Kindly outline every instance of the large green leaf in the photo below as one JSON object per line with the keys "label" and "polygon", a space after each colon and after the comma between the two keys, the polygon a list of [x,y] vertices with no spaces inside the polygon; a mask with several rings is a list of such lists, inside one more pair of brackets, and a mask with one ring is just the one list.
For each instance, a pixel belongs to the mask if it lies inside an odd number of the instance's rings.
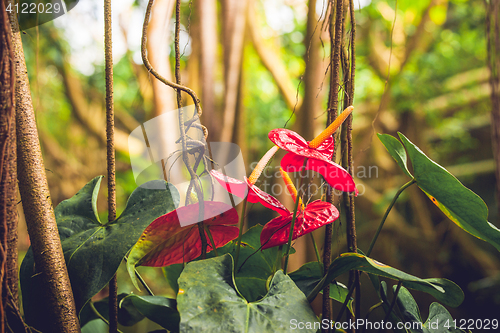
{"label": "large green leaf", "polygon": [[179,320],[180,322],[179,313],[176,307],[176,300],[160,296],[139,296],[131,294],[125,298],[120,303],[120,309],[134,309],[149,319],[172,332],[178,332],[179,328]]}
{"label": "large green leaf", "polygon": [[[60,203],[55,209],[55,214],[78,313],[86,302],[106,285],[115,273],[127,252],[137,241],[143,231],[154,219],[175,209],[179,201],[179,195],[175,187],[160,180],[147,182],[135,190],[131,195],[121,216],[113,221],[103,224],[99,220],[96,213],[96,201],[102,176],[95,178],[86,185],[73,197]],[[47,317],[42,309],[38,306],[40,298],[45,297],[41,294],[40,277],[34,266],[33,254],[30,249],[27,253],[21,266],[20,279],[23,296],[23,305],[27,322],[32,323],[42,323]]]}
{"label": "large green leaf", "polygon": [[[276,332],[291,332],[295,322],[319,323],[304,295],[297,287],[293,281],[280,270],[276,272],[270,284],[269,291],[264,298],[256,302],[248,302],[239,294],[234,282],[232,256],[226,255],[210,259],[188,263],[179,278],[179,293],[177,297],[178,309],[181,317],[180,328],[181,332],[223,332],[230,333],[253,332],[257,333]],[[316,332],[317,328],[303,329],[300,332]]]}
{"label": "large green leaf", "polygon": [[[263,227],[260,225],[256,225],[248,230],[242,237],[242,243],[240,249],[238,264],[238,268],[235,273],[235,279],[239,292],[249,301],[255,301],[261,298],[267,293],[266,284],[267,279],[277,270],[276,263],[278,252],[278,248],[276,247],[260,251],[260,234]],[[164,273],[171,287],[177,291],[177,280],[182,270],[182,264],[168,266],[163,268]],[[236,249],[235,240],[216,250],[220,256],[229,253],[235,258]],[[214,253],[210,252],[207,256],[209,258],[213,257]]]}
{"label": "large green leaf", "polygon": [[[449,312],[440,303],[432,303],[430,306],[428,319],[423,324],[418,306],[411,294],[406,288],[401,287],[397,296],[397,302],[401,315],[402,322],[406,323],[408,332],[413,333],[461,333],[465,331],[454,327],[455,323]],[[393,289],[397,289],[395,285]]]}
{"label": "large green leaf", "polygon": [[478,238],[488,242],[500,251],[500,230],[488,221],[488,208],[481,198],[462,184],[452,175],[445,169],[430,159],[417,147],[402,134],[398,133],[407,151],[413,166],[414,176],[418,185],[429,197],[453,222],[466,231]]}
{"label": "large green leaf", "polygon": [[395,160],[404,173],[411,178],[413,178],[408,169],[407,164],[407,156],[404,148],[400,141],[390,135],[386,134],[382,134],[378,133],[377,135],[379,139],[386,148],[390,154]]}
{"label": "large green leaf", "polygon": [[449,306],[455,307],[461,304],[464,298],[462,290],[454,283],[446,279],[437,278],[423,279],[408,274],[360,254],[352,253],[343,253],[333,261],[326,276],[320,281],[320,285],[312,292],[308,295],[308,299],[312,300],[320,289],[323,289],[325,284],[332,281],[342,274],[351,270],[358,270],[393,279],[403,281],[403,285],[409,288],[429,293],[441,302]]}

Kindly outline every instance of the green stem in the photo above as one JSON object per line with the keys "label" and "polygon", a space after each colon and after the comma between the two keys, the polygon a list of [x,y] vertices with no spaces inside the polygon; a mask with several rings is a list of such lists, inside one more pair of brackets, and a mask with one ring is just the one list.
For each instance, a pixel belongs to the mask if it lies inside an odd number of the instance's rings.
{"label": "green stem", "polygon": [[[100,313],[98,311],[95,307],[93,302],[91,300],[90,305],[90,306],[92,310],[96,315],[98,317],[103,321],[109,326],[110,325],[108,320]],[[124,333],[118,329],[117,330],[118,333]]]}
{"label": "green stem", "polygon": [[398,294],[402,285],[402,281],[400,280],[399,280],[395,291],[394,294],[394,296],[387,313],[385,319],[383,320],[387,322],[387,320],[388,320],[396,302]]}
{"label": "green stem", "polygon": [[416,183],[416,179],[412,179],[401,187],[396,194],[392,200],[386,211],[372,240],[368,250],[366,253],[367,258],[370,255],[373,248],[378,237],[389,214],[391,210],[398,198],[401,193],[407,188],[413,184]]}
{"label": "green stem", "polygon": [[[384,304],[382,300],[381,302],[380,302],[376,304],[371,307],[370,308],[367,313],[364,319],[364,322],[367,322],[370,315],[373,311],[380,307]],[[365,326],[361,329],[361,333],[364,333],[365,331],[366,326]]]}
{"label": "green stem", "polygon": [[309,233],[312,241],[316,256],[317,260],[318,263],[322,272],[322,276],[324,274],[323,269],[322,263],[320,257],[319,251],[316,243],[315,240],[313,233]]}
{"label": "green stem", "polygon": [[347,307],[348,303],[351,298],[353,293],[356,286],[356,284],[352,284],[350,287],[349,291],[343,304],[339,312],[335,321],[336,322],[340,321],[344,312]]}
{"label": "green stem", "polygon": [[211,243],[212,248],[216,257],[218,257],[218,256],[215,244],[211,233],[208,227],[204,223],[204,228],[208,236]]}
{"label": "green stem", "polygon": [[283,245],[280,245],[278,248],[277,257],[275,266],[274,273],[279,269],[281,269],[281,262],[283,255],[282,251],[283,249]]}
{"label": "green stem", "polygon": [[141,283],[145,288],[149,294],[150,296],[154,296],[154,293],[152,291],[143,279],[142,277],[137,270],[136,268],[135,270],[135,274],[137,278],[138,278]]}
{"label": "green stem", "polygon": [[293,237],[293,234],[295,223],[296,218],[300,199],[300,191],[302,187],[303,179],[302,171],[304,170],[308,160],[307,156],[305,159],[304,157],[304,162],[302,167],[299,172],[299,186],[297,190],[297,195],[292,219],[290,229],[288,244],[286,251],[284,267],[284,274],[287,274],[287,271],[289,255],[290,250]]}
{"label": "green stem", "polygon": [[245,219],[247,203],[246,197],[243,201],[242,213],[240,217],[239,230],[239,234],[237,242],[237,246],[236,250],[234,267],[236,268],[238,263],[239,256],[241,244],[241,240],[242,236],[244,223]]}

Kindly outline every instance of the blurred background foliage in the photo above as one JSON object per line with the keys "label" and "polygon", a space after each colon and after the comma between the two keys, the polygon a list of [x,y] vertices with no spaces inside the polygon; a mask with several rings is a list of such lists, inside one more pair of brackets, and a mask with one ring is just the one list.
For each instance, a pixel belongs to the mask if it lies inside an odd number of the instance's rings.
{"label": "blurred background foliage", "polygon": [[[361,192],[356,201],[356,217],[359,248],[366,249],[385,209],[396,191],[407,180],[375,136],[377,132],[393,134],[400,130],[430,157],[443,166],[484,199],[490,210],[490,221],[498,226],[490,121],[491,104],[485,33],[486,10],[483,1],[442,0],[405,1],[364,0],[355,2],[357,26],[356,85],[354,120],[354,173]],[[285,127],[295,129],[309,141],[325,127],[330,42],[326,22],[330,10],[322,0],[183,0],[181,46],[184,50],[181,67],[183,83],[197,92],[204,108],[202,123],[209,128],[209,141],[233,141],[241,146],[249,174],[251,164],[272,146],[266,135],[272,128]],[[72,196],[89,180],[106,172],[105,155],[103,24],[100,1],[82,1],[66,15],[46,24],[24,31],[23,40],[47,173],[54,204]],[[451,311],[454,318],[496,318],[500,305],[500,258],[494,248],[465,233],[452,223],[417,188],[410,188],[393,209],[372,254],[373,258],[420,277],[446,277],[461,286],[467,296],[463,305]],[[119,213],[136,184],[130,165],[128,134],[142,123],[164,112],[175,109],[173,92],[148,76],[140,59],[140,39],[146,0],[114,1],[114,88],[117,134],[117,190]],[[173,1],[156,0],[148,34],[148,52],[153,65],[168,78],[171,74],[173,59]],[[306,240],[296,241],[292,265],[295,270],[306,261],[314,260],[314,252]],[[159,295],[170,291],[159,270],[145,269],[145,278]],[[273,178],[278,162],[276,157],[260,184],[263,189],[273,193],[280,180]],[[248,214],[249,224],[264,223],[274,216],[255,204]],[[336,224],[334,256],[346,251],[342,217]],[[362,277],[365,311],[376,302],[369,280]],[[414,293],[425,318],[432,298]],[[120,292],[130,292],[132,288],[125,274],[119,276]],[[29,245],[25,227],[21,226],[20,251],[25,251]],[[292,201],[285,195],[274,193],[288,206]],[[99,210],[105,215],[105,199],[103,190]],[[315,235],[319,242],[322,238],[319,230]],[[351,31],[347,25],[346,42]]]}

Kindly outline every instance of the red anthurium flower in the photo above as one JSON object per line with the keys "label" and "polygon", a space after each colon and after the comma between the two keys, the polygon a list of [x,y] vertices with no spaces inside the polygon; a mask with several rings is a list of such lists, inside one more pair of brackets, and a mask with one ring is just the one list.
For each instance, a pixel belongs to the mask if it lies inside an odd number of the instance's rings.
{"label": "red anthurium flower", "polygon": [[244,181],[239,180],[226,176],[220,172],[215,170],[210,171],[211,175],[230,193],[242,198],[246,197],[248,202],[253,203],[258,202],[282,215],[287,215],[290,213],[287,208],[282,205],[277,199],[261,190],[256,186],[254,184],[262,172],[269,160],[279,148],[275,146],[269,150],[259,162],[249,178],[245,177]]}
{"label": "red anthurium flower", "polygon": [[[293,232],[292,239],[298,238],[336,220],[339,216],[338,210],[330,203],[317,200],[304,207],[300,201]],[[267,223],[262,230],[260,238],[262,249],[264,249],[285,244],[288,242],[290,233],[290,224],[293,218],[293,213],[291,212],[287,215],[283,215],[272,220]],[[282,176],[288,189],[294,200],[297,200],[297,192],[292,182],[286,173],[281,169]]]}
{"label": "red anthurium flower", "polygon": [[295,132],[285,129],[275,129],[269,132],[269,139],[279,147],[289,152],[284,157],[281,161],[281,167],[288,172],[299,172],[304,164],[304,159],[308,158],[305,168],[322,174],[328,184],[338,190],[349,192],[358,192],[351,175],[343,168],[339,165],[331,161],[334,147],[334,142],[331,136],[353,110],[352,106],[343,111],[332,124],[313,140],[308,142]]}
{"label": "red anthurium flower", "polygon": [[[181,207],[154,220],[145,230],[138,241],[131,250],[127,262],[127,268],[134,284],[137,288],[134,271],[135,265],[162,267],[193,260],[201,255],[201,242],[198,225],[199,204],[195,203],[187,206]],[[207,219],[203,221],[204,227],[210,231],[216,248],[221,247],[237,237],[239,233],[238,222],[238,214],[234,208],[222,202],[204,201],[204,214]],[[207,253],[213,250],[209,236],[205,230],[207,242]],[[183,223],[184,227],[181,226],[180,219]]]}
{"label": "red anthurium flower", "polygon": [[[298,238],[336,220],[339,216],[338,210],[330,203],[318,200],[307,205],[304,210],[297,213],[292,239]],[[268,222],[263,229],[260,237],[262,249],[266,249],[272,247],[286,244],[289,240],[290,228],[290,224],[293,217],[293,212],[286,216],[280,216]]]}

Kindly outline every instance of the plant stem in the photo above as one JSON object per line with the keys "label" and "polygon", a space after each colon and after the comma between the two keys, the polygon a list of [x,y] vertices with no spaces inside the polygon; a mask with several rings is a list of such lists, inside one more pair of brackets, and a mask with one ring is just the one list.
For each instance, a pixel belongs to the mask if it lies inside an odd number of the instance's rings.
{"label": "plant stem", "polygon": [[145,288],[149,294],[150,296],[154,296],[154,294],[137,270],[136,268],[135,270],[135,274],[137,278],[138,278],[141,283]]}
{"label": "plant stem", "polygon": [[384,321],[386,321],[388,320],[391,313],[396,302],[398,294],[402,285],[402,281],[400,280],[397,285],[396,289],[394,293],[394,296],[387,313],[385,318]]}
{"label": "plant stem", "polygon": [[236,245],[236,253],[235,258],[234,267],[237,267],[239,256],[241,244],[241,240],[242,236],[244,223],[245,219],[247,203],[246,197],[243,201],[242,212],[240,217],[239,228],[239,234],[238,239]]}
{"label": "plant stem", "polygon": [[[114,126],[113,80],[113,69],[112,46],[112,29],[111,0],[104,0],[105,36],[105,70],[106,92],[106,131],[107,153],[107,168],[108,200],[108,221],[113,221],[116,217],[116,191],[115,168]],[[109,333],[117,332],[118,321],[117,286],[117,279],[115,274],[109,282]]]}
{"label": "plant stem", "polygon": [[207,225],[203,224],[204,226],[204,228],[208,236],[211,243],[212,248],[216,257],[218,256],[215,244],[211,233]]}
{"label": "plant stem", "polygon": [[372,240],[368,250],[366,253],[367,258],[370,255],[376,241],[381,231],[389,213],[397,200],[400,194],[407,188],[413,184],[416,183],[416,179],[412,179],[401,187],[396,194],[392,200],[386,211]]}
{"label": "plant stem", "polygon": [[[96,315],[98,317],[103,321],[109,326],[110,326],[110,324],[108,320],[100,313],[98,311],[95,307],[94,303],[91,300],[90,302],[90,306],[92,310]],[[118,329],[117,330],[118,333],[124,333]]]}
{"label": "plant stem", "polygon": [[293,233],[299,204],[300,200],[300,192],[302,187],[303,179],[302,171],[305,169],[308,159],[309,158],[305,157],[304,162],[299,172],[299,185],[297,189],[297,197],[295,201],[295,205],[292,220],[291,222],[289,238],[288,242],[288,246],[286,250],[285,260],[284,267],[284,274],[287,274],[288,262],[289,258],[289,254],[293,237]]}
{"label": "plant stem", "polygon": [[356,285],[357,284],[352,284],[349,289],[349,291],[343,304],[339,312],[335,321],[340,321],[350,299],[355,289]]}
{"label": "plant stem", "polygon": [[313,233],[309,233],[312,241],[316,256],[317,260],[318,263],[321,269],[322,275],[324,274],[321,259],[317,245],[315,241],[315,239]]}
{"label": "plant stem", "polygon": [[278,248],[277,257],[275,265],[274,273],[279,269],[281,268],[281,262],[283,255],[282,251],[283,249],[283,245],[280,245]]}
{"label": "plant stem", "polygon": [[[382,300],[381,302],[380,302],[376,304],[371,307],[370,308],[364,318],[364,321],[367,322],[370,315],[374,310],[378,308],[384,304]],[[361,328],[361,333],[364,333],[366,326],[363,326],[362,330]]]}

